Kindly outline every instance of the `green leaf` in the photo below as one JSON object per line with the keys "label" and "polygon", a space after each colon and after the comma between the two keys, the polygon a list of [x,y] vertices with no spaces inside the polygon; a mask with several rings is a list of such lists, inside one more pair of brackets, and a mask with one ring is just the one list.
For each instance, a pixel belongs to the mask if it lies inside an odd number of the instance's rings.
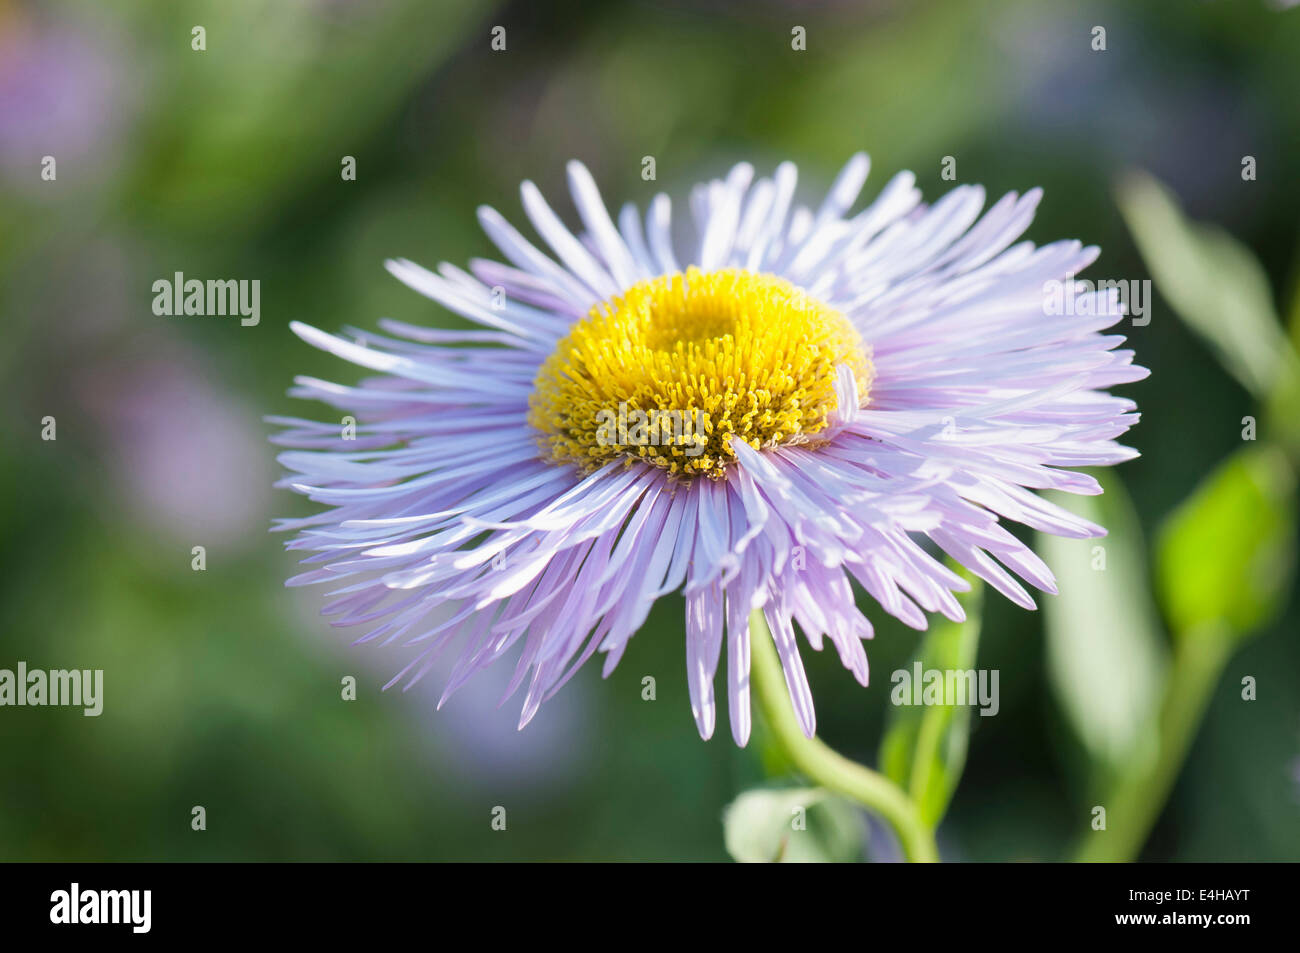
{"label": "green leaf", "polygon": [[1104,487],[1102,496],[1081,496],[1052,492],[1043,494],[1047,499],[1108,529],[1104,538],[1071,539],[1039,533],[1038,550],[1057,577],[1059,595],[1046,597],[1043,604],[1048,677],[1063,714],[1094,764],[1113,770],[1136,752],[1151,749],[1153,715],[1159,704],[1169,655],[1157,608],[1152,599],[1144,538],[1137,516],[1120,480],[1106,470],[1092,473]]}
{"label": "green leaf", "polygon": [[[894,705],[881,743],[880,762],[882,772],[906,791],[916,804],[921,820],[932,829],[939,824],[954,794],[964,767],[971,719],[971,705]],[[968,618],[964,624],[944,620],[931,626],[908,670],[913,673],[918,662],[922,671],[964,671],[972,669],[975,663],[979,638],[982,583],[970,574],[962,573],[972,584],[972,591],[962,599]]]}
{"label": "green leaf", "polygon": [[847,801],[821,788],[761,788],[744,792],[725,809],[723,821],[725,845],[729,854],[738,862],[853,862],[861,859],[864,829],[859,811]]}
{"label": "green leaf", "polygon": [[1286,320],[1286,324],[1293,349],[1300,350],[1300,249],[1297,249],[1296,260],[1292,265],[1291,272],[1293,276],[1290,301],[1290,307]]}
{"label": "green leaf", "polygon": [[1220,228],[1188,221],[1170,190],[1146,173],[1133,173],[1121,183],[1118,192],[1118,205],[1162,296],[1194,331],[1209,343],[1225,367],[1258,399],[1267,397],[1281,376],[1297,377],[1295,355],[1280,324],[1265,271],[1250,250]]}
{"label": "green leaf", "polygon": [[1294,477],[1283,454],[1274,447],[1263,445],[1239,450],[1199,485],[1169,518],[1161,531],[1156,552],[1159,595],[1177,636],[1218,626],[1244,637],[1273,618],[1289,589],[1293,569],[1295,524]]}

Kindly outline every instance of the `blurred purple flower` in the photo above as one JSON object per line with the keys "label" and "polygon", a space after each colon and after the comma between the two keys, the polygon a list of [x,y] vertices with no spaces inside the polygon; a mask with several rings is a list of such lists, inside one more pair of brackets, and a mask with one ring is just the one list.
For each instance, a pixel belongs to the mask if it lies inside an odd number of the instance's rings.
{"label": "blurred purple flower", "polygon": [[101,27],[93,34],[74,25],[49,25],[16,12],[0,10],[0,174],[31,191],[40,187],[41,157],[52,154],[59,163],[77,163],[79,180],[101,177],[112,166],[127,112],[126,78],[121,53]]}
{"label": "blurred purple flower", "polygon": [[266,469],[265,457],[260,451],[262,437],[254,413],[241,413],[238,402],[211,384],[197,363],[174,345],[159,347],[155,342],[148,357],[102,364],[90,369],[79,397],[107,440],[102,453],[138,519],[152,532],[199,546],[247,540],[268,512],[269,494],[262,490],[257,474]]}

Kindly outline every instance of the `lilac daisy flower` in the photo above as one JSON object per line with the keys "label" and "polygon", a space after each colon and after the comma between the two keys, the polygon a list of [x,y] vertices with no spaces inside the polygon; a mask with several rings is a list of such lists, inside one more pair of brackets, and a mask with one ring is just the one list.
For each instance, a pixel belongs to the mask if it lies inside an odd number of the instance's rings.
{"label": "lilac daisy flower", "polygon": [[[1035,489],[1099,494],[1096,480],[1069,468],[1115,464],[1136,455],[1114,441],[1137,421],[1134,404],[1105,390],[1147,376],[1104,330],[1122,318],[1115,291],[1085,292],[1069,282],[1099,254],[1075,241],[1019,243],[1042,193],[1008,194],[983,213],[984,189],[966,185],[924,205],[910,173],[900,173],[861,211],[851,212],[870,165],[857,154],[816,209],[795,204],[796,167],[785,162],[766,180],[745,163],[690,194],[695,240],[687,247],[672,240],[669,197],[656,195],[643,218],[632,203],[611,218],[588,171],[575,161],[567,172],[582,231],[574,235],[530,181],[521,186],[525,212],[549,253],[484,206],[478,218],[508,263],[481,260],[432,272],[403,259],[386,265],[402,282],[479,327],[448,331],[383,320],[384,335],[350,329],[350,340],[294,323],[304,341],[382,375],[352,387],[301,377],[291,394],[328,403],[356,419],[355,433],[341,436],[339,424],[280,418],[286,485],[328,508],[306,519],[280,521],[312,567],[289,584],[330,583],[335,625],[374,625],[357,640],[407,645],[414,656],[394,681],[416,682],[451,645],[456,653],[443,700],[480,669],[510,652],[517,656],[507,698],[527,682],[520,727],[594,652],[611,673],[657,597],[680,590],[685,596],[685,655],[692,710],[704,739],[716,729],[715,674],[724,653],[731,734],[743,746],[750,736],[750,617],[761,611],[776,643],[796,716],[810,738],[816,722],[796,632],[818,651],[828,638],[845,666],[866,686],[871,623],[855,605],[853,580],[903,623],[924,630],[929,612],[960,622],[966,581],[943,564],[944,553],[1021,606],[1035,607],[1021,581],[1054,593],[1053,573],[1001,520],[1068,537],[1099,536],[1105,530],[1040,498]],[[1062,281],[1071,300],[1065,314],[1045,305],[1045,287]]]}

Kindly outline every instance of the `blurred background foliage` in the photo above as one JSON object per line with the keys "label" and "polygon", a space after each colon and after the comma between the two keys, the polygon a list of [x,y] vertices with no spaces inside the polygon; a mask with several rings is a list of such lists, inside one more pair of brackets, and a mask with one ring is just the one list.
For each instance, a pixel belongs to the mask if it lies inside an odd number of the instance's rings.
{"label": "blurred background foliage", "polygon": [[[1078,591],[1033,614],[986,596],[977,664],[1000,670],[1000,714],[972,720],[964,771],[938,835],[948,859],[1035,860],[1069,856],[1116,764],[1147,759],[1176,640],[1207,614],[1251,631],[1226,647],[1203,724],[1140,856],[1152,860],[1300,859],[1300,617],[1285,564],[1293,542],[1295,413],[1277,309],[1299,340],[1300,13],[1257,0],[1197,3],[871,2],[480,2],[0,0],[0,292],[7,340],[0,350],[0,666],[104,668],[106,703],[99,719],[72,709],[0,709],[0,860],[724,859],[723,808],[783,765],[759,735],[748,750],[698,739],[685,696],[681,601],[664,600],[608,681],[592,666],[517,734],[515,702],[495,707],[507,673],[468,686],[435,715],[436,676],[405,694],[378,689],[404,662],[398,651],[355,648],[317,616],[320,593],[281,588],[294,563],[266,529],[271,516],[305,513],[303,502],[270,488],[276,472],[263,414],[323,414],[284,396],[296,372],[352,381],[355,372],[293,338],[287,323],[372,326],[380,317],[450,325],[455,321],[387,276],[381,260],[400,255],[428,265],[492,254],[473,213],[485,201],[519,222],[518,181],[533,178],[573,222],[563,195],[564,160],[581,157],[613,204],[683,189],[743,157],[763,170],[795,158],[809,195],[856,149],[872,153],[871,190],[905,167],[937,198],[943,156],[992,195],[1041,184],[1047,191],[1030,239],[1077,237],[1104,249],[1087,278],[1156,278],[1151,324],[1125,330],[1152,378],[1129,388],[1144,417],[1129,439],[1144,455],[1107,477],[1108,570],[1090,576],[1055,548],[1048,560]],[[851,756],[873,762],[889,712],[889,674],[919,651],[922,637],[873,611],[872,687],[861,690],[833,658],[805,651],[824,739]],[[261,279],[261,323],[153,316],[151,283],[173,275]],[[819,831],[857,829],[832,802],[820,808]],[[891,843],[874,821],[866,856],[891,859]],[[1245,352],[1223,339],[1245,323],[1258,330]],[[208,831],[190,831],[190,807],[207,807]],[[1242,442],[1245,415],[1259,415],[1259,442]],[[492,806],[508,807],[508,832],[489,828]],[[191,571],[191,546],[207,546],[208,570]],[[790,51],[792,26],[807,27],[807,52]],[[507,51],[489,50],[492,26],[507,27]],[[340,700],[342,676],[357,676],[358,700]],[[58,419],[57,442],[38,437],[45,415]],[[641,181],[644,155],[656,156],[658,182]],[[340,180],[341,157],[356,157],[357,181]],[[1107,51],[1090,49],[1092,26],[1106,26]],[[1258,701],[1241,701],[1243,677],[1258,679]],[[43,156],[57,157],[57,181],[40,179]],[[192,26],[205,26],[207,51],[191,50]],[[657,701],[642,701],[644,676],[657,678]],[[1257,180],[1242,181],[1244,155],[1258,160]],[[1215,225],[1208,239],[1180,216]]]}

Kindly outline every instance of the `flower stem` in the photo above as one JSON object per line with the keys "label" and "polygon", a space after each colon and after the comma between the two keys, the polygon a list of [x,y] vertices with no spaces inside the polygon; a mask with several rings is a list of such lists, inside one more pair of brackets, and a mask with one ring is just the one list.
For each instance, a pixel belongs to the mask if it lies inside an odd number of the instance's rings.
{"label": "flower stem", "polygon": [[795,717],[779,656],[761,609],[750,616],[751,677],[760,710],[777,741],[800,772],[819,785],[856,801],[886,821],[895,832],[905,858],[912,862],[936,862],[939,858],[932,833],[921,820],[915,805],[904,791],[884,775],[844,757],[816,738],[806,739]]}
{"label": "flower stem", "polygon": [[1127,862],[1136,859],[1171,791],[1231,651],[1229,633],[1212,629],[1188,633],[1176,642],[1173,662],[1165,687],[1158,719],[1158,755],[1154,758],[1135,758],[1127,765],[1101,805],[1106,808],[1107,829],[1086,834],[1074,858],[1081,862]]}

